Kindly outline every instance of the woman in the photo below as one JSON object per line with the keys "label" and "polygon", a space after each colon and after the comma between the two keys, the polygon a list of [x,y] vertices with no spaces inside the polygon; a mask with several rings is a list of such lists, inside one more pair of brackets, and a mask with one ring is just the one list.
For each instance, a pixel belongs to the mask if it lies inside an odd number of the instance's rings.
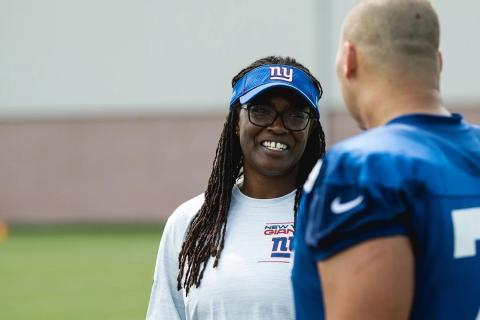
{"label": "woman", "polygon": [[168,220],[160,244],[147,319],[293,319],[294,315],[290,283],[290,266],[294,221],[303,184],[312,168],[325,151],[324,133],[320,124],[317,104],[322,92],[320,84],[307,69],[292,58],[271,56],[256,61],[232,79],[233,93],[230,103],[230,111],[218,144],[212,171],[205,194],[190,200],[178,207]]}

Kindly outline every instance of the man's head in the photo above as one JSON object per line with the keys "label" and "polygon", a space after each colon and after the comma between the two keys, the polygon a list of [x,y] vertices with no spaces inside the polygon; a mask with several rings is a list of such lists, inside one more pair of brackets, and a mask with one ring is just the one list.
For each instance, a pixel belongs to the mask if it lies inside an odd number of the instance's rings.
{"label": "man's head", "polygon": [[363,0],[352,9],[343,23],[340,44],[337,56],[337,74],[340,81],[345,102],[353,117],[362,125],[360,117],[361,109],[374,94],[378,98],[388,99],[387,95],[390,91],[410,87],[424,88],[430,90],[439,90],[439,76],[441,69],[441,57],[439,53],[439,25],[438,18],[429,1],[425,0]]}

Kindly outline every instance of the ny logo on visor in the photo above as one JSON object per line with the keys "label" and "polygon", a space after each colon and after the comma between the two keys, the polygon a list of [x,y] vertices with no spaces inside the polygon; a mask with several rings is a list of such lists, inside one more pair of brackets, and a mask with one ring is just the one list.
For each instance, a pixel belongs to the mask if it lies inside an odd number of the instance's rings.
{"label": "ny logo on visor", "polygon": [[271,66],[270,69],[270,79],[275,80],[282,80],[290,82],[292,82],[293,78],[293,69],[291,68],[275,66]]}

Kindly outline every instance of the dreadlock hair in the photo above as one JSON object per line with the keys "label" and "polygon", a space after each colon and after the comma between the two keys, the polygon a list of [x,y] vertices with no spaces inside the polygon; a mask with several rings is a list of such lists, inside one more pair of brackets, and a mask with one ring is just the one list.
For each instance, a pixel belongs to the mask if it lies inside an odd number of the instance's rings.
{"label": "dreadlock hair", "polygon": [[[224,245],[225,234],[232,192],[234,186],[241,173],[243,158],[238,136],[235,133],[235,128],[238,117],[238,106],[231,109],[227,117],[216,151],[212,170],[206,191],[204,195],[205,199],[203,204],[191,222],[184,239],[178,259],[179,265],[179,272],[177,278],[177,289],[184,287],[187,296],[192,285],[199,287],[210,256],[214,258],[213,268],[217,267]],[[325,137],[320,122],[315,121],[310,134],[303,154],[298,165],[299,169],[296,180],[297,186],[295,197],[294,212],[295,222],[303,185],[314,165],[325,154]],[[248,72],[256,67],[268,64],[282,64],[296,67],[307,73],[318,89],[322,90],[320,83],[311,73],[308,69],[291,57],[269,56],[258,60],[242,70],[232,79],[232,88],[236,82]]]}

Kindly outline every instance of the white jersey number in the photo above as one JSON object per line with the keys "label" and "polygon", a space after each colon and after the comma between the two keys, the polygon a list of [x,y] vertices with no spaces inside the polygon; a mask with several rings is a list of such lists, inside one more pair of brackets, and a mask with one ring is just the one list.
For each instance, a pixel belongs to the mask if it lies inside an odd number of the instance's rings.
{"label": "white jersey number", "polygon": [[459,258],[472,257],[476,255],[476,241],[480,240],[480,207],[473,208],[454,210],[452,212],[452,216],[454,231],[454,258]]}
{"label": "white jersey number", "polygon": [[[463,209],[452,211],[452,218],[454,230],[454,258],[459,258],[472,257],[476,255],[476,241],[480,240],[480,207],[475,208]],[[475,320],[480,320],[480,309],[478,314]]]}

